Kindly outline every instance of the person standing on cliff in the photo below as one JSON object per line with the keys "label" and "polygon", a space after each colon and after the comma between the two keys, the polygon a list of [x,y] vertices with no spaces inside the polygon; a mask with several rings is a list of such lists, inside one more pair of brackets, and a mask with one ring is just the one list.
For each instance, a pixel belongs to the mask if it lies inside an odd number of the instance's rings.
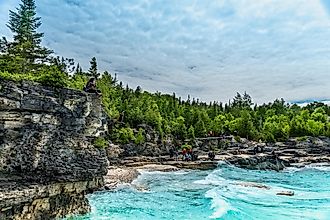
{"label": "person standing on cliff", "polygon": [[90,79],[87,83],[83,90],[86,92],[90,93],[94,93],[98,95],[101,95],[101,91],[99,90],[97,90],[96,85],[96,79],[94,78],[90,78]]}

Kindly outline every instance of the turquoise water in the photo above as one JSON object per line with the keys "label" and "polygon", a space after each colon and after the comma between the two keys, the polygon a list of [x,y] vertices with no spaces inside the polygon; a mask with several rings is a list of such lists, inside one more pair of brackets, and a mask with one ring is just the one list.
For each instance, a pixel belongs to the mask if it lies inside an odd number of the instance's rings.
{"label": "turquoise water", "polygon": [[[188,219],[259,219],[267,220],[278,219],[330,219],[330,167],[317,166],[300,169],[289,169],[283,172],[261,171],[244,170],[223,164],[213,171],[182,171],[169,173],[155,172],[145,172],[133,183],[146,188],[150,191],[141,192],[129,186],[123,186],[114,192],[99,192],[88,197],[92,207],[92,213],[83,217],[77,217],[74,219],[118,219],[122,220],[127,219],[134,220],[177,219],[181,220]],[[254,182],[270,186],[270,190],[251,187],[245,187],[238,184],[244,182]],[[287,190],[296,192],[293,197],[279,196],[275,193]]]}

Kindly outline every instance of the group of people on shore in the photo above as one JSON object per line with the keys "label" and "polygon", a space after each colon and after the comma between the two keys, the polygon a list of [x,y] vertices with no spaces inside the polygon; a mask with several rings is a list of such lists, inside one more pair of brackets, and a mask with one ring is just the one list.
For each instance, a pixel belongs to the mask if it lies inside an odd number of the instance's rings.
{"label": "group of people on shore", "polygon": [[[182,161],[194,161],[198,160],[198,154],[196,152],[195,153],[191,147],[189,148],[183,147],[181,152],[180,152],[173,148],[172,147],[169,151],[170,158],[172,158],[174,157],[177,162],[180,154],[182,155]],[[208,159],[212,161],[215,159],[215,153],[213,151],[209,151],[208,154]]]}
{"label": "group of people on shore", "polygon": [[198,159],[198,155],[193,152],[192,148],[189,149],[183,148],[182,153],[183,157],[183,161],[196,161]]}
{"label": "group of people on shore", "polygon": [[174,157],[177,162],[180,154],[182,155],[182,160],[185,161],[196,161],[198,159],[198,155],[194,152],[193,152],[192,148],[183,148],[181,152],[178,151],[172,148],[169,150],[170,158],[172,158]]}

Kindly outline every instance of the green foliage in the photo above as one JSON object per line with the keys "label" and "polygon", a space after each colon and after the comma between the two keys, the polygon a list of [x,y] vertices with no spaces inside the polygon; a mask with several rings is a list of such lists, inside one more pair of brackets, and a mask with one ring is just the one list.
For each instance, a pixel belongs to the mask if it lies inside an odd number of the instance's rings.
{"label": "green foliage", "polygon": [[188,130],[188,138],[193,140],[194,138],[195,140],[195,134],[194,127],[191,125]]}
{"label": "green foliage", "polygon": [[[17,9],[17,12],[10,10],[9,15],[9,21],[7,27],[12,31],[13,35],[13,42],[8,42],[4,37],[1,41],[1,54],[0,65],[3,69],[2,70],[12,71],[22,73],[28,73],[35,69],[41,63],[47,62],[47,59],[52,52],[52,51],[40,45],[41,44],[43,33],[38,33],[37,30],[41,25],[41,18],[36,16],[36,6],[34,0],[21,0],[21,3]],[[8,64],[9,65],[5,65],[7,60]]]}
{"label": "green foliage", "polygon": [[107,141],[103,138],[101,137],[97,137],[99,138],[94,139],[93,144],[95,147],[100,148],[106,148],[108,145],[109,144],[108,141]]}
{"label": "green foliage", "polygon": [[263,130],[267,137],[267,138],[269,142],[272,138],[273,140],[272,136],[275,138],[273,139],[284,141],[288,139],[290,130],[289,119],[287,116],[283,115],[275,115],[266,119],[266,121],[264,124]]}
{"label": "green foliage", "polygon": [[328,122],[327,124],[326,122],[325,135],[325,136],[330,137],[330,122]]}
{"label": "green foliage", "polygon": [[239,136],[234,136],[235,141],[239,143],[241,143],[241,137]]}
{"label": "green foliage", "polygon": [[298,136],[297,141],[302,142],[307,140],[307,136],[301,136],[303,137],[299,137]]}
{"label": "green foliage", "polygon": [[74,74],[68,81],[68,87],[71,88],[79,90],[83,90],[83,89],[87,83],[89,79],[87,76],[79,73],[78,74]]}
{"label": "green foliage", "polygon": [[219,135],[224,133],[226,128],[226,125],[228,125],[228,119],[227,121],[225,115],[221,115],[221,114],[217,116],[216,116],[212,122],[211,127],[211,129],[214,133]]}
{"label": "green foliage", "polygon": [[4,72],[0,72],[0,76],[1,78],[13,81],[19,81],[17,82],[23,81],[25,80],[38,82],[44,85],[59,87],[65,87],[68,85],[69,77],[63,72],[62,72],[56,68],[58,67],[52,66],[45,66],[40,69],[38,73],[30,73],[22,74],[14,73],[10,73],[6,71]]}
{"label": "green foliage", "polygon": [[234,108],[245,109],[243,108],[249,109],[253,104],[251,96],[249,95],[245,92],[244,92],[243,96],[239,93],[237,91],[237,95],[234,98],[232,103],[232,107]]}
{"label": "green foliage", "polygon": [[1,78],[12,81],[16,81],[18,82],[26,80],[31,81],[38,81],[40,77],[38,75],[30,73],[24,74],[22,74],[10,73],[6,71],[2,72],[0,70],[0,78]]}
{"label": "green foliage", "polygon": [[172,134],[178,139],[182,139],[183,141],[186,137],[187,139],[187,131],[185,123],[185,120],[183,116],[180,116],[171,122],[172,132]]}
{"label": "green foliage", "polygon": [[65,87],[68,85],[69,77],[63,72],[56,67],[55,66],[51,66],[49,67],[45,67],[40,70],[39,74],[39,79],[35,81],[37,81],[44,85],[59,87]]}
{"label": "green foliage", "polygon": [[132,128],[121,128],[117,130],[114,130],[113,134],[115,137],[116,142],[124,144],[127,144],[133,141],[135,141],[135,138],[134,133]]}
{"label": "green foliage", "polygon": [[90,68],[88,72],[88,76],[93,77],[97,79],[100,75],[98,72],[97,66],[97,62],[95,57],[93,57],[90,62]]}
{"label": "green foliage", "polygon": [[254,135],[255,130],[250,112],[246,110],[242,110],[240,113],[240,117],[239,117],[235,119],[230,122],[229,128],[231,132],[245,138],[252,138]]}
{"label": "green foliage", "polygon": [[185,149],[188,150],[192,149],[192,146],[188,144],[183,144],[181,147],[181,149]]}
{"label": "green foliage", "polygon": [[325,125],[321,122],[320,121],[308,120],[306,124],[307,124],[307,129],[309,133],[312,136],[316,136],[314,137],[324,134],[325,129],[324,128]]}
{"label": "green foliage", "polygon": [[144,135],[144,131],[141,127],[135,137],[135,144],[140,145],[144,143],[145,141]]}
{"label": "green foliage", "polygon": [[201,137],[205,137],[207,132],[205,124],[203,120],[201,119],[200,119],[196,122],[195,127],[195,132],[196,136]]}
{"label": "green foliage", "polygon": [[271,143],[277,142],[276,141],[276,140],[273,134],[269,131],[263,131],[262,136],[264,141]]}

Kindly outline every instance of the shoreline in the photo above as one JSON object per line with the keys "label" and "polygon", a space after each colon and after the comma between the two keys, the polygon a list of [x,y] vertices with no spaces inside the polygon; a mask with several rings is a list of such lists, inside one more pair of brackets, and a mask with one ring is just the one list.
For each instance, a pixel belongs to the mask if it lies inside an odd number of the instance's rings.
{"label": "shoreline", "polygon": [[[194,140],[192,145],[193,153],[199,157],[194,163],[182,163],[180,159],[183,156],[179,155],[179,161],[169,157],[170,149],[179,149],[172,143],[165,145],[157,145],[155,142],[153,146],[154,151],[148,151],[150,143],[146,143],[144,147],[132,145],[120,144],[111,144],[108,150],[108,158],[111,165],[128,166],[136,167],[151,164],[155,164],[172,165],[181,168],[185,168],[210,169],[215,167],[216,165],[209,161],[208,154],[212,150],[215,154],[214,161],[225,161],[239,167],[249,169],[272,170],[280,171],[287,167],[300,167],[311,164],[318,163],[330,163],[330,138],[326,137],[306,137],[305,141],[298,138],[291,138],[284,142],[266,143],[251,141],[243,138],[236,140],[234,136],[223,136],[219,137],[213,137]],[[141,149],[134,151],[132,149]],[[156,155],[154,152],[158,152]]]}
{"label": "shoreline", "polygon": [[[172,165],[156,163],[152,163],[139,166],[113,166],[109,167],[108,172],[104,179],[105,186],[100,191],[111,191],[116,190],[120,185],[127,184],[140,191],[148,191],[147,187],[134,184],[134,182],[144,171],[148,172],[152,172],[157,171],[166,173],[168,172],[172,172],[190,170],[215,170],[221,163],[225,163],[229,165],[236,166],[223,160],[218,160],[216,161],[208,161],[213,163],[216,162],[217,166],[213,168],[207,169],[199,169],[195,167],[197,166],[192,166],[189,168],[180,167]],[[299,165],[300,166],[295,166],[285,167],[281,172],[291,169],[300,169],[313,168],[330,167],[330,163],[310,163],[303,166]],[[248,187],[263,188],[268,188],[263,184],[255,182],[242,182],[242,186]],[[279,195],[293,196],[292,192],[281,192]],[[181,161],[180,165],[185,163],[189,164],[189,162]],[[238,167],[238,168],[245,169],[245,168]],[[190,162],[191,164],[196,162]],[[267,171],[272,171],[271,169]]]}

